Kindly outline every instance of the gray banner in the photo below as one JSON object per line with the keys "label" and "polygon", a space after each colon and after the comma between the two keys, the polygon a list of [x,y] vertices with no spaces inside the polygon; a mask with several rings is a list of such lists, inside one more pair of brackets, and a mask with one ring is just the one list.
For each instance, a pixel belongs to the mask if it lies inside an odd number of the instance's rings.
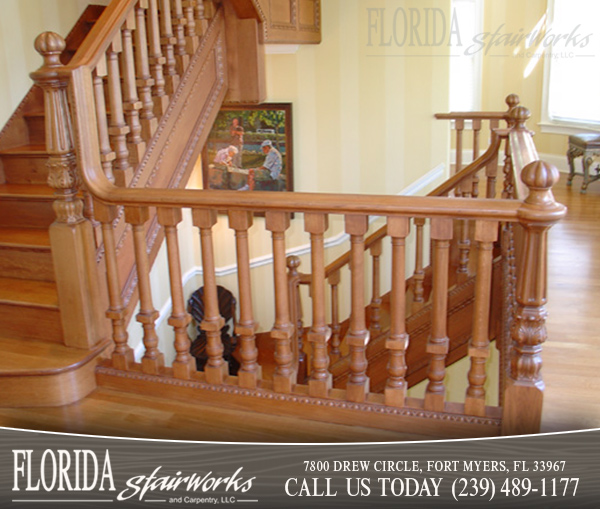
{"label": "gray banner", "polygon": [[424,507],[598,507],[600,492],[600,430],[552,435],[494,439],[436,442],[319,445],[299,444],[226,444],[102,438],[0,429],[1,464],[0,471],[0,507],[61,507],[205,507],[210,505],[264,508],[301,507],[319,508],[391,506]]}

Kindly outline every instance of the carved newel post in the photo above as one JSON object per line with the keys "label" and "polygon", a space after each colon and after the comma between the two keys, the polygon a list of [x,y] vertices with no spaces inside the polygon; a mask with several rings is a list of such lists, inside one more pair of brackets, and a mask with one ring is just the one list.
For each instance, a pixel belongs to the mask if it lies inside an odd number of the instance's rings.
{"label": "carved newel post", "polygon": [[559,172],[555,167],[540,161],[534,161],[523,168],[520,178],[529,189],[529,194],[519,211],[520,222],[524,231],[524,240],[522,266],[517,283],[516,304],[511,331],[512,341],[509,360],[508,377],[505,388],[503,414],[503,435],[538,433],[540,427],[544,385],[541,375],[542,360],[541,356],[542,346],[547,337],[545,323],[547,314],[545,308],[547,293],[547,233],[550,227],[566,215],[566,207],[555,202],[551,189],[559,180]]}
{"label": "carved newel post", "polygon": [[95,245],[91,223],[83,217],[83,202],[79,197],[80,181],[74,149],[71,121],[67,99],[68,78],[60,74],[60,55],[65,48],[65,41],[59,34],[45,31],[35,39],[35,48],[43,57],[44,63],[38,71],[31,73],[31,77],[44,93],[46,141],[46,147],[49,157],[47,164],[48,170],[48,185],[54,189],[56,199],[53,205],[56,216],[55,222],[50,226],[50,237],[65,345],[87,349],[107,337],[106,330],[107,321],[102,317],[103,302],[99,302],[101,289],[95,258]]}

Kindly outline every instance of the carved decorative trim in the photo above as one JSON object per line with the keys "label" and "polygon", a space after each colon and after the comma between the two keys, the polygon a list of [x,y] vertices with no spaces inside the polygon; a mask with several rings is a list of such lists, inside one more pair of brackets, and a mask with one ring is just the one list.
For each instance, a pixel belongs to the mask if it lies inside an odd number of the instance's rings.
{"label": "carved decorative trim", "polygon": [[230,385],[213,385],[194,380],[183,380],[161,376],[144,374],[140,372],[121,371],[108,366],[98,366],[97,373],[115,377],[207,391],[251,398],[285,402],[303,405],[334,408],[338,409],[405,417],[410,417],[463,424],[500,427],[502,420],[495,418],[470,416],[466,415],[427,411],[422,409],[390,407],[374,403],[358,403],[340,400],[323,399],[300,395],[276,393],[262,389],[248,389]]}
{"label": "carved decorative trim", "polygon": [[320,14],[321,10],[320,5],[320,0],[314,0],[314,9],[315,25],[304,25],[298,21],[298,25],[299,29],[303,31],[318,32],[321,30],[321,18]]}

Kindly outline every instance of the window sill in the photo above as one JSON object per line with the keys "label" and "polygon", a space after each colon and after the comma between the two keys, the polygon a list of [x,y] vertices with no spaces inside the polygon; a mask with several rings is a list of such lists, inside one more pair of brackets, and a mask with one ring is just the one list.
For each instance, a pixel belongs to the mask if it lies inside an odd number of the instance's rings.
{"label": "window sill", "polygon": [[569,135],[574,135],[592,132],[593,133],[600,133],[600,126],[596,125],[585,125],[581,124],[577,125],[573,124],[561,124],[549,122],[540,122],[538,125],[542,133]]}

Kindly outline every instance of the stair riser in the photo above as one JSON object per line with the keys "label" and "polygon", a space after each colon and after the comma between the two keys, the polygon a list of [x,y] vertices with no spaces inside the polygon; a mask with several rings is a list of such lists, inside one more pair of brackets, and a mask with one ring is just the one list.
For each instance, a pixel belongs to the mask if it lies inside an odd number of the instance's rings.
{"label": "stair riser", "polygon": [[51,252],[48,250],[39,250],[15,247],[0,247],[0,277],[4,277],[35,280],[40,281],[55,281]]}
{"label": "stair riser", "polygon": [[0,329],[4,337],[7,337],[26,340],[31,339],[36,339],[58,343],[62,343],[63,336],[59,313],[58,309],[32,306],[25,306],[17,304],[0,302]]}
{"label": "stair riser", "polygon": [[46,164],[49,157],[38,155],[9,155],[3,154],[1,158],[5,175],[6,182],[10,184],[43,184],[47,182],[48,170]]}
{"label": "stair riser", "polygon": [[10,198],[4,197],[0,202],[0,226],[16,228],[37,228],[44,229],[48,228],[55,218],[55,214],[52,208],[52,200],[28,200],[25,198]]}
{"label": "stair riser", "polygon": [[26,116],[25,119],[27,124],[29,136],[29,143],[37,145],[45,145],[45,120],[43,115],[38,116]]}

